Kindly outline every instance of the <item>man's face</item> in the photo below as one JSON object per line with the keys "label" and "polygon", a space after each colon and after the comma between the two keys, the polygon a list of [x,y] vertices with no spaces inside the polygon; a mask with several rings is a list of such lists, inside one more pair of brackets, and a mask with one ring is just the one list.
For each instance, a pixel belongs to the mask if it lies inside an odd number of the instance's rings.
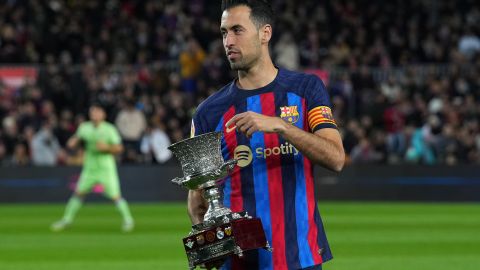
{"label": "man's face", "polygon": [[224,10],[221,20],[221,32],[223,39],[223,43],[228,60],[232,69],[235,70],[247,70],[254,66],[255,64],[261,56],[261,45],[259,32],[255,25],[250,18],[250,8],[243,5]]}
{"label": "man's face", "polygon": [[99,107],[93,106],[92,106],[89,111],[89,116],[92,121],[97,122],[103,121],[105,118],[105,113],[103,109]]}

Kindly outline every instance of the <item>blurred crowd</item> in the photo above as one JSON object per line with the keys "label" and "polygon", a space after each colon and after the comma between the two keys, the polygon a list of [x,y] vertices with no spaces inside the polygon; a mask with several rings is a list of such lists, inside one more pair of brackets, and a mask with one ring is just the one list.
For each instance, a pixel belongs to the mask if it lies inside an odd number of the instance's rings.
{"label": "blurred crowd", "polygon": [[[65,149],[66,140],[74,133],[79,123],[86,120],[86,110],[91,102],[99,102],[106,108],[109,120],[117,126],[127,149],[121,158],[122,163],[165,163],[172,157],[166,146],[189,136],[190,120],[196,106],[208,96],[230,81],[234,76],[226,62],[219,29],[220,8],[218,2],[202,0],[145,0],[141,1],[113,0],[39,0],[23,1],[9,0],[0,2],[0,65],[34,65],[39,69],[37,78],[28,80],[20,87],[13,87],[0,82],[0,165],[52,165],[81,163],[81,150],[74,151]],[[277,13],[271,50],[274,61],[279,66],[294,70],[321,70],[328,73],[328,88],[350,163],[475,164],[480,164],[480,5],[474,0],[448,1],[413,0],[397,1],[310,1],[272,0],[272,4]]]}

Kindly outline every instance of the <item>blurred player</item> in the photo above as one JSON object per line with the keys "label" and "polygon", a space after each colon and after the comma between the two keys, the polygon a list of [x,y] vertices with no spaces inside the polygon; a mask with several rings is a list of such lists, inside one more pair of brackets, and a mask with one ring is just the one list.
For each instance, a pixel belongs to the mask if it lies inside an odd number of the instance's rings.
{"label": "blurred player", "polygon": [[118,132],[113,125],[105,121],[106,114],[103,108],[97,104],[90,106],[89,113],[90,121],[81,124],[74,135],[67,141],[67,147],[73,149],[77,147],[82,140],[85,145],[85,154],[84,163],[79,182],[74,193],[68,202],[62,219],[52,224],[51,229],[54,231],[61,231],[71,225],[77,212],[81,208],[85,195],[90,192],[95,185],[100,184],[103,186],[105,196],[114,201],[123,219],[122,229],[125,233],[134,230],[134,221],[131,215],[127,202],[121,195],[119,181],[116,164],[114,156],[123,152],[123,146]]}

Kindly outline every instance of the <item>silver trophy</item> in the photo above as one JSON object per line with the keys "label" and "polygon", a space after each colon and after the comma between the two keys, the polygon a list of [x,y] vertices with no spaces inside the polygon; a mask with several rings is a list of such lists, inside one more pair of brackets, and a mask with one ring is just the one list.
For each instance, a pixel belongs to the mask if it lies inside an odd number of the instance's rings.
{"label": "silver trophy", "polygon": [[181,163],[184,176],[171,181],[190,190],[204,189],[204,197],[208,204],[208,208],[203,222],[192,226],[192,230],[188,236],[183,239],[190,269],[194,269],[198,265],[206,265],[208,269],[210,264],[214,264],[225,257],[233,255],[242,257],[244,251],[252,249],[263,248],[270,250],[260,219],[251,217],[245,212],[234,213],[230,209],[223,206],[222,197],[219,186],[221,181],[232,171],[238,161],[234,159],[224,162],[221,152],[221,132],[211,132],[183,140],[168,147]]}

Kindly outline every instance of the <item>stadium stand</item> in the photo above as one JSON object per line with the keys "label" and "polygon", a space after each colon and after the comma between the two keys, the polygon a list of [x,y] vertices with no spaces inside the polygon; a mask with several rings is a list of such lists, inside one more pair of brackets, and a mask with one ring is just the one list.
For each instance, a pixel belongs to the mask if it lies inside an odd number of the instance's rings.
{"label": "stadium stand", "polygon": [[[146,126],[135,127],[135,136],[127,138],[128,148],[121,160],[125,163],[140,163],[165,162],[171,155],[152,152],[189,135],[191,117],[196,105],[234,77],[225,60],[218,20],[220,11],[216,2],[203,0],[178,1],[62,0],[36,1],[11,1],[0,2],[0,79],[0,166],[49,165],[77,164],[80,153],[70,153],[65,150],[66,140],[85,119],[85,110],[92,101],[100,101],[106,108],[111,122],[115,123],[119,115],[133,109],[138,118],[145,118]],[[480,164],[480,8],[473,0],[451,1],[301,1],[279,0],[272,2],[279,14],[276,22],[272,52],[277,65],[296,70],[306,70],[320,75],[327,84],[350,163],[415,164]],[[44,163],[43,155],[57,161]],[[147,142],[158,143],[158,147],[149,147]],[[152,140],[154,132],[159,140]]]}

